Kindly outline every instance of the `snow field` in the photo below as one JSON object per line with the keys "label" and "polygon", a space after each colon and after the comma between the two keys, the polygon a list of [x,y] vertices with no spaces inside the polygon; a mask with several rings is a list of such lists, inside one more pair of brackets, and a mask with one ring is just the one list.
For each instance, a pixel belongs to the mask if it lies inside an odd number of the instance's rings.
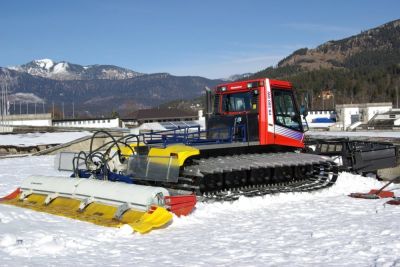
{"label": "snow field", "polygon": [[343,137],[370,137],[391,138],[400,138],[400,132],[398,131],[386,131],[388,132],[380,131],[357,131],[353,132],[337,131],[310,131],[306,132],[306,135],[328,136]]}
{"label": "snow field", "polygon": [[[196,210],[189,216],[180,218],[176,217],[168,227],[143,235],[133,233],[129,225],[119,229],[102,227],[70,219],[0,204],[0,266],[31,266],[53,265],[62,266],[80,265],[91,266],[114,266],[136,264],[147,266],[171,265],[176,266],[352,266],[400,266],[400,230],[398,226],[400,207],[385,205],[386,200],[365,200],[348,198],[347,194],[354,192],[367,192],[372,188],[379,188],[383,184],[375,180],[346,173],[342,173],[339,177],[337,183],[330,188],[319,192],[282,194],[250,198],[243,197],[232,203],[198,203]],[[62,175],[53,169],[53,156],[0,159],[0,196],[12,192],[29,174]],[[399,185],[394,185],[390,187],[400,194]]]}
{"label": "snow field", "polygon": [[58,132],[50,133],[48,132],[44,133],[34,132],[36,133],[18,134],[8,134],[0,135],[0,145],[5,145],[26,146],[46,144],[57,144],[66,143],[91,134],[92,133],[84,131],[82,132]]}

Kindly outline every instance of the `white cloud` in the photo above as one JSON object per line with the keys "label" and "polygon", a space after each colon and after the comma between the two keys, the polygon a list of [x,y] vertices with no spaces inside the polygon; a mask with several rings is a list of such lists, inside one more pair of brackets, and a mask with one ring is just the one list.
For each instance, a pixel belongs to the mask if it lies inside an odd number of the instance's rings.
{"label": "white cloud", "polygon": [[284,56],[280,55],[269,55],[261,54],[259,55],[238,55],[234,56],[220,55],[218,58],[219,61],[210,61],[207,63],[194,64],[194,62],[188,66],[170,67],[168,68],[168,72],[172,74],[181,76],[186,75],[197,75],[209,78],[225,78],[230,76],[234,74],[239,74],[251,72],[255,72],[260,71],[266,68],[277,64]]}
{"label": "white cloud", "polygon": [[270,62],[277,62],[285,56],[279,55],[260,55],[262,56],[247,57],[234,59],[229,63],[250,63],[263,62],[261,63]]}
{"label": "white cloud", "polygon": [[312,23],[288,23],[282,25],[296,30],[308,31],[317,32],[330,32],[337,33],[352,34],[358,31],[357,30],[357,29],[352,28],[333,25],[316,24]]}
{"label": "white cloud", "polygon": [[275,44],[255,43],[249,43],[243,42],[245,43],[236,42],[238,43],[232,43],[235,47],[239,47],[249,49],[254,49],[265,50],[269,51],[273,50],[273,51],[285,49],[290,50],[296,50],[300,48],[309,47],[312,45],[308,44]]}

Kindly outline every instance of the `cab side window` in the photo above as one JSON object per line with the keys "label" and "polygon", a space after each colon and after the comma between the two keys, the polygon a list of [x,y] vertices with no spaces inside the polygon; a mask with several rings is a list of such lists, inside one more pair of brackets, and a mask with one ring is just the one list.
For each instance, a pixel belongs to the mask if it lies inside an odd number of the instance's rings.
{"label": "cab side window", "polygon": [[222,100],[222,112],[237,112],[250,111],[252,108],[252,98],[250,93],[246,92],[244,93],[224,94]]}
{"label": "cab side window", "polygon": [[296,108],[292,91],[284,90],[273,90],[273,101],[274,105],[275,123],[279,125],[299,131],[302,131],[301,124],[301,119]]}

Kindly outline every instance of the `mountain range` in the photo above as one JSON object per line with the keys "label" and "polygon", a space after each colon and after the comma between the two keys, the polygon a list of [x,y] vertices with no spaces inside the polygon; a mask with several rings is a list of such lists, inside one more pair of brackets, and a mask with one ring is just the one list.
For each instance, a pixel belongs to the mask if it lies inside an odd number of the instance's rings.
{"label": "mountain range", "polygon": [[34,60],[23,65],[8,67],[9,69],[18,71],[45,78],[60,80],[82,80],[105,79],[118,80],[132,78],[139,76],[143,74],[124,68],[111,65],[96,65],[82,66],[77,64],[73,64],[65,61],[57,62],[50,59],[42,59],[40,60]]}
{"label": "mountain range", "polygon": [[[0,85],[6,85],[10,93],[9,99],[13,103],[20,101],[27,102],[46,103],[48,109],[53,102],[59,108],[62,102],[70,106],[73,102],[77,113],[83,115],[108,115],[115,111],[127,115],[138,109],[157,106],[177,106],[184,108],[195,103],[200,103],[199,99],[205,86],[212,87],[219,83],[232,80],[266,77],[292,81],[301,97],[300,102],[308,102],[310,108],[319,109],[333,108],[337,103],[376,102],[387,102],[398,103],[400,82],[400,20],[396,20],[341,40],[329,41],[314,48],[305,48],[299,49],[280,61],[276,67],[270,67],[253,74],[234,75],[226,79],[213,80],[197,76],[174,76],[167,73],[146,74],[111,65],[97,65],[83,66],[64,61],[56,62],[49,59],[35,60],[23,65],[0,69]],[[335,97],[326,102],[322,94],[327,91]]]}
{"label": "mountain range", "polygon": [[109,65],[97,65],[83,66],[67,62],[55,62],[49,59],[33,60],[25,65],[4,68],[0,68],[0,84],[7,84],[11,105],[16,105],[18,113],[19,102],[24,102],[23,109],[25,109],[25,103],[45,103],[48,111],[52,109],[53,103],[59,111],[63,104],[66,115],[72,115],[72,105],[76,114],[83,116],[108,116],[112,113],[118,112],[122,115],[132,114],[135,110],[157,106],[163,103],[177,99],[189,99],[200,96],[206,86],[212,87],[223,81],[213,80],[196,76],[174,76],[167,73],[144,74],[120,67]]}

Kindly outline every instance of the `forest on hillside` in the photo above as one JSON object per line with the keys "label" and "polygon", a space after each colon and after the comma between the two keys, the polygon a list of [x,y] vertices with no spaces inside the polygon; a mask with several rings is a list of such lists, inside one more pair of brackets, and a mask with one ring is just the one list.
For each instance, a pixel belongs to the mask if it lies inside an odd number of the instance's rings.
{"label": "forest on hillside", "polygon": [[[371,68],[335,69],[324,69],[309,71],[293,71],[293,67],[286,67],[283,69],[268,69],[253,76],[255,78],[264,77],[287,80],[292,82],[297,91],[300,103],[307,94],[309,98],[309,109],[330,109],[334,108],[334,104],[362,103],[379,102],[392,102],[395,107],[399,99],[400,79],[400,64],[394,64],[386,67]],[[330,91],[334,97],[328,101],[323,97],[322,92]]]}
{"label": "forest on hillside", "polygon": [[[297,89],[301,103],[306,94],[309,98],[309,107],[315,109],[321,109],[334,108],[334,104],[381,102],[393,102],[394,108],[398,106],[400,95],[400,21],[397,20],[371,30],[365,31],[358,35],[335,41],[328,42],[314,49],[303,48],[296,51],[286,58],[279,62],[277,67],[270,67],[255,74],[251,78],[266,77],[291,81]],[[326,60],[331,67],[327,68],[310,69],[305,67],[304,60],[309,62],[320,60],[326,55],[331,55],[337,53],[337,60],[333,59]],[[323,96],[323,92],[330,92],[332,96],[327,103]],[[289,61],[299,55],[303,61]]]}

